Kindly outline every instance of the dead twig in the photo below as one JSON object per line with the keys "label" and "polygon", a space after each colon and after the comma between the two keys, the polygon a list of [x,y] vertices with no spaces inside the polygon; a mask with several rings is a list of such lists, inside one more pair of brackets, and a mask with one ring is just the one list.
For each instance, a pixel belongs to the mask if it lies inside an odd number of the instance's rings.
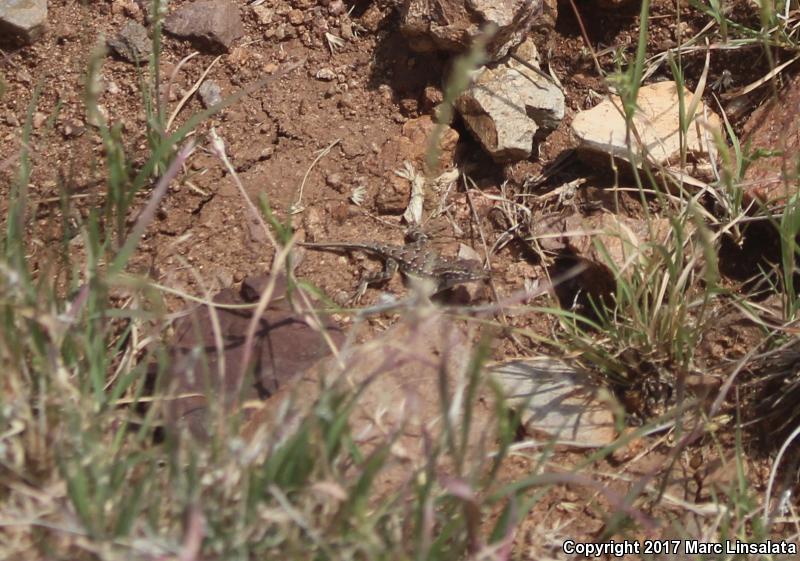
{"label": "dead twig", "polygon": [[575,0],[569,0],[570,4],[579,26],[583,40],[592,57],[598,76],[603,77],[604,75],[596,54],[592,46],[585,27],[583,23],[582,18],[574,1]]}
{"label": "dead twig", "polygon": [[292,204],[289,210],[290,214],[296,214],[303,211],[302,200],[305,185],[309,175],[314,166],[338,144],[342,139],[336,139],[324,149],[320,150],[316,157],[306,171],[300,186],[297,200]]}
{"label": "dead twig", "polygon": [[[221,55],[214,59],[211,64],[207,67],[200,77],[183,97],[179,102],[167,121],[166,128],[167,132],[169,130],[174,120],[187,102],[194,94],[203,82],[205,78],[216,63],[221,59]],[[188,60],[188,58],[183,60]]]}

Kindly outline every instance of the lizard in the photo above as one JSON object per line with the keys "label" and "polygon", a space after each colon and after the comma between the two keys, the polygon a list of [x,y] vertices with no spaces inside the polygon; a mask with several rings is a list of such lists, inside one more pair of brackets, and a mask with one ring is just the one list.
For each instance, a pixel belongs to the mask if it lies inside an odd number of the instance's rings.
{"label": "lizard", "polygon": [[356,303],[361,298],[370,284],[376,284],[387,281],[399,271],[407,277],[412,277],[428,279],[435,283],[435,294],[463,283],[487,279],[489,274],[474,261],[443,257],[425,247],[422,241],[412,243],[402,246],[371,242],[346,242],[302,243],[298,245],[314,250],[327,251],[360,251],[381,259],[384,264],[383,271],[362,280],[353,298]]}

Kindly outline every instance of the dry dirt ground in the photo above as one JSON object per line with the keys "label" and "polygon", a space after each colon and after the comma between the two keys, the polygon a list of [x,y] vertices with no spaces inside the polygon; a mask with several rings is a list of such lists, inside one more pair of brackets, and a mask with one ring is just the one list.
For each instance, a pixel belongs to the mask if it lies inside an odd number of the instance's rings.
{"label": "dry dirt ground", "polygon": [[[211,124],[225,141],[227,151],[251,199],[265,193],[277,217],[314,240],[375,240],[402,243],[402,189],[395,173],[405,161],[420,162],[427,119],[441,95],[448,57],[410,52],[397,28],[396,13],[383,3],[357,2],[350,15],[332,16],[309,0],[267,0],[279,15],[298,8],[305,14],[302,24],[284,24],[285,37],[270,36],[249,7],[241,5],[247,35],[215,64],[207,76],[219,84],[225,97],[300,60],[301,65],[204,123],[195,133],[201,144],[169,191],[130,268],[146,273],[162,284],[202,297],[205,290],[233,285],[270,267],[273,250],[245,204],[232,179],[203,139]],[[89,60],[102,35],[111,36],[128,20],[142,17],[134,0],[88,2],[50,1],[50,28],[45,38],[30,47],[4,50],[0,61],[8,89],[0,101],[0,209],[6,215],[9,188],[20,151],[21,128],[35,91],[39,92],[31,142],[31,260],[41,272],[52,272],[53,248],[62,243],[59,193],[63,186],[72,197],[72,211],[85,216],[103,203],[105,174],[100,136],[86,121],[83,94]],[[502,230],[488,213],[494,204],[488,196],[517,191],[575,144],[568,130],[573,113],[592,106],[603,89],[568,3],[559,3],[554,27],[535,35],[544,59],[563,84],[567,98],[567,117],[531,160],[505,167],[490,162],[460,123],[453,157],[476,181],[468,196],[461,185],[449,195],[449,212],[430,226],[444,253],[454,253],[462,242],[484,254],[481,232],[490,246]],[[542,536],[542,524],[554,535],[588,539],[600,535],[608,506],[602,497],[589,506],[574,490],[556,486],[517,535],[517,545],[523,556],[535,557],[555,544],[528,543],[528,536]],[[111,121],[124,123],[124,142],[140,164],[148,153],[139,69],[110,56],[103,61],[101,103]],[[307,252],[296,273],[338,300],[353,292],[362,268],[377,265],[353,256]],[[578,3],[590,38],[596,46],[614,46],[632,58],[638,34],[638,6],[606,11],[589,2]],[[715,481],[731,481],[732,474],[719,471],[719,450],[708,443],[678,457],[675,493],[684,499],[690,487],[705,501]],[[686,6],[682,10],[682,29],[675,30],[675,1],[655,0],[650,19],[649,54],[655,54],[698,32],[708,20]],[[540,263],[512,244],[492,256],[493,279],[500,298],[543,276]],[[614,181],[603,172],[572,162],[538,188],[542,194],[569,180],[586,177],[578,207],[588,214],[612,203],[602,190]],[[670,453],[669,445],[653,440],[640,443],[615,463],[600,462],[594,469],[600,473],[624,472],[633,478],[659,472]],[[765,65],[759,48],[730,57],[722,53],[712,59],[710,80],[728,70],[740,86],[762,76]],[[747,350],[753,336],[734,319],[707,338],[706,360],[720,353],[735,358]],[[216,57],[200,53],[177,71],[171,92],[163,92],[170,111]],[[168,76],[193,49],[188,43],[164,36],[161,76]],[[547,334],[552,318],[530,315],[509,317],[510,324]],[[766,471],[758,457],[747,467],[753,489],[763,489]],[[511,461],[502,477],[510,481],[527,473],[531,464],[520,458]],[[689,88],[694,88],[704,60],[685,56]],[[499,339],[493,359],[503,359],[521,352],[507,340]],[[192,96],[177,119],[178,125],[203,106]],[[351,38],[332,50],[324,36],[326,29]],[[567,451],[556,458],[565,468],[581,460],[584,455]],[[736,5],[743,19],[757,17],[745,1]],[[640,215],[637,202],[630,198],[622,207],[633,216]],[[355,188],[364,188],[363,204],[355,206],[350,197]],[[77,256],[83,251],[80,236],[67,241]],[[605,69],[614,69],[612,51],[600,56]],[[385,290],[399,293],[405,289],[397,278]],[[670,518],[668,501],[654,515]],[[732,440],[724,436],[721,450],[733,451]],[[364,303],[374,303],[378,292],[370,289]],[[299,200],[304,210],[293,215],[289,211]],[[146,188],[135,205],[145,202]],[[375,321],[377,331],[387,320]]]}
{"label": "dry dirt ground", "polygon": [[[286,24],[286,16],[276,16],[286,32],[281,41],[267,32],[250,10],[242,9],[248,34],[212,68],[207,77],[219,83],[224,97],[299,60],[303,66],[248,96],[199,128],[198,139],[214,124],[252,200],[264,194],[278,217],[314,240],[375,240],[402,243],[401,216],[408,196],[396,174],[407,160],[420,167],[430,117],[448,70],[448,57],[410,52],[397,28],[395,11],[378,3],[357,3],[350,16],[326,16],[324,8],[307,8],[301,25]],[[4,157],[2,185],[9,185],[20,144],[20,132],[34,93],[40,87],[31,142],[33,169],[30,187],[31,212],[36,218],[31,251],[34,265],[52,263],[49,248],[60,236],[59,194],[63,185],[70,194],[74,212],[85,214],[103,203],[105,179],[100,135],[86,120],[83,98],[89,60],[101,37],[113,36],[129,19],[142,19],[142,10],[132,1],[87,3],[51,2],[48,36],[32,47],[5,51],[0,64],[8,86],[0,107],[0,152]],[[179,182],[172,186],[131,267],[149,273],[158,281],[194,294],[201,290],[191,269],[198,271],[208,289],[228,286],[270,266],[272,251],[223,166],[202,141]],[[455,126],[460,135],[453,157],[475,182],[473,207],[482,221],[475,223],[462,188],[450,196],[447,217],[426,225],[447,254],[455,252],[459,241],[481,250],[479,227],[490,245],[498,235],[498,223],[487,218],[493,204],[486,196],[498,195],[505,180],[510,193],[519,189],[575,144],[568,130],[574,112],[592,106],[605,90],[581,38],[577,22],[568,5],[560,5],[554,27],[536,33],[540,51],[565,88],[568,110],[562,125],[540,145],[538,157],[505,167],[494,164],[456,121]],[[124,140],[135,163],[141,163],[148,150],[139,68],[110,56],[103,63],[101,104],[111,121],[124,124]],[[633,54],[638,31],[636,8],[602,11],[589,3],[581,8],[591,41]],[[356,286],[361,265],[335,254],[318,254],[304,260],[297,272],[339,300]],[[577,198],[584,215],[610,208],[612,198],[602,191],[614,181],[602,171],[572,163],[538,188],[541,195],[571,179],[587,178]],[[511,245],[492,257],[493,276],[500,297],[521,288],[524,280],[542,277],[537,263]],[[650,20],[650,53],[676,46],[674,5],[656,0]],[[162,91],[169,113],[216,57],[200,53],[181,67],[168,91]],[[757,75],[758,52],[751,58],[738,52],[735,69],[722,54],[713,60],[711,76],[734,68],[737,84]],[[164,36],[161,73],[166,78],[193,49],[188,43]],[[688,37],[697,32],[706,20],[686,9],[681,32]],[[332,51],[323,35],[327,29],[343,35],[346,28],[353,38]],[[171,130],[203,106],[196,95],[183,108]],[[702,57],[684,60],[690,89],[702,66]],[[638,201],[623,199],[623,211],[638,217]],[[364,203],[358,207],[349,200],[353,190],[364,189]],[[600,58],[609,71],[614,67],[612,53],[607,48]],[[277,14],[286,14],[294,5],[277,1],[274,5]],[[290,215],[289,208],[299,200],[305,212]],[[547,330],[528,318],[518,325]],[[73,250],[80,251],[80,237],[71,240]],[[319,71],[332,75],[332,80],[317,79]],[[387,289],[400,291],[398,278]],[[0,206],[5,213],[8,198],[3,197]]]}

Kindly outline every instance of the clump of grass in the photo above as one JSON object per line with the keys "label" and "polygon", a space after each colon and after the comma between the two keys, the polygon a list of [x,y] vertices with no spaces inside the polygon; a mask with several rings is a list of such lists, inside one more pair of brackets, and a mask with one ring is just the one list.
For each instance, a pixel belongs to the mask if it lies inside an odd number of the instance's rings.
{"label": "clump of grass", "polygon": [[[718,293],[715,243],[704,220],[708,214],[681,182],[670,179],[670,174],[650,161],[635,125],[635,116],[640,111],[637,100],[645,71],[648,25],[641,25],[635,57],[608,78],[620,98],[622,114],[627,124],[627,159],[637,187],[646,226],[645,240],[632,239],[623,232],[611,233],[622,253],[615,261],[601,241],[595,240],[595,248],[613,279],[613,294],[603,299],[589,297],[589,311],[584,315],[577,311],[557,312],[565,332],[557,344],[569,354],[579,353],[585,365],[601,372],[602,377],[616,387],[625,390],[647,384],[654,390],[662,387],[671,393],[694,368],[693,361],[698,344],[708,327],[712,306]],[[688,105],[684,98],[684,81],[679,58],[670,60],[678,91],[677,119],[681,136],[681,166],[685,168],[687,157],[686,138],[695,118],[701,93]],[[650,3],[641,2],[640,21],[648,22]],[[665,215],[663,219],[656,218],[652,212],[654,201]],[[669,191],[677,187],[677,198]]]}
{"label": "clump of grass", "polygon": [[[661,400],[674,399],[678,387],[687,376],[695,371],[694,360],[700,340],[713,324],[712,310],[719,290],[716,286],[716,265],[710,234],[697,216],[688,209],[684,213],[668,220],[653,220],[649,228],[650,240],[635,240],[622,233],[610,233],[614,245],[621,249],[614,260],[601,240],[595,240],[595,248],[613,277],[613,294],[601,299],[588,294],[589,310],[585,315],[571,311],[557,311],[564,333],[557,336],[557,345],[573,356],[578,353],[584,366],[597,372],[614,387],[624,392],[636,389],[656,395],[662,390]],[[647,417],[654,412],[637,411]]]}
{"label": "clump of grass", "polygon": [[781,290],[783,305],[783,319],[786,323],[791,324],[797,321],[800,310],[800,295],[797,290],[798,257],[800,257],[800,244],[798,244],[798,234],[800,234],[800,202],[796,193],[788,196],[788,199],[780,216],[777,230],[780,238],[781,256]]}

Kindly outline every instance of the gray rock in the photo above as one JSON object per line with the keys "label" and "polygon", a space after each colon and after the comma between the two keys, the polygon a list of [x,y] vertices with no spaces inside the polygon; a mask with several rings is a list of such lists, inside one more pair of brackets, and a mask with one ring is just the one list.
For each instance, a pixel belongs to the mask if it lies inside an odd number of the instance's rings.
{"label": "gray rock", "polygon": [[[610,96],[593,108],[577,114],[572,123],[572,131],[579,141],[578,154],[588,163],[600,166],[608,166],[612,157],[621,162],[631,163],[627,141],[631,140],[631,151],[637,159],[648,157],[651,164],[679,173],[688,180],[688,176],[705,178],[710,177],[711,167],[709,161],[716,158],[714,135],[721,125],[719,118],[700,101],[684,138],[690,169],[679,170],[681,146],[680,109],[677,83],[666,81],[640,87],[637,100],[638,110],[632,120],[638,135],[628,133],[621,101],[618,96]],[[687,89],[684,93],[684,105],[688,108],[693,102],[693,94]]]}
{"label": "gray rock", "polygon": [[487,24],[497,25],[497,30],[487,47],[487,52],[491,60],[498,60],[507,54],[509,50],[521,43],[541,13],[542,0],[505,0],[501,2],[494,0],[404,0],[401,12],[401,30],[409,38],[411,48],[421,52],[437,50],[456,52],[468,49],[473,41]]}
{"label": "gray rock", "polygon": [[[480,70],[470,86],[456,101],[456,107],[469,129],[495,161],[507,162],[525,159],[531,156],[535,139],[541,137],[546,132],[556,128],[564,116],[565,100],[562,90],[547,78],[514,60],[510,60],[502,64]],[[519,48],[518,56],[538,68],[537,54],[532,42],[528,41]]]}
{"label": "gray rock", "polygon": [[178,37],[190,40],[200,48],[215,52],[229,51],[237,39],[244,35],[244,28],[237,5],[225,0],[199,0],[183,6],[168,16],[165,21],[164,28],[167,32]]}
{"label": "gray rock", "polygon": [[9,37],[24,43],[31,43],[38,39],[43,33],[47,22],[47,0],[0,0],[0,37],[4,38]]}
{"label": "gray rock", "polygon": [[198,89],[198,93],[200,97],[202,104],[207,108],[221,103],[222,99],[220,86],[215,82],[211,80],[205,80]]}
{"label": "gray rock", "polygon": [[122,28],[119,33],[107,41],[109,47],[121,58],[126,61],[136,64],[146,64],[152,51],[152,44],[145,28],[137,22],[129,21]]}
{"label": "gray rock", "polygon": [[507,404],[514,409],[522,408],[521,422],[528,433],[543,435],[556,440],[558,444],[580,447],[605,447],[616,439],[615,419],[610,397],[603,398],[602,390],[590,384],[588,374],[574,369],[559,360],[543,357],[538,359],[522,360],[505,363],[493,368],[491,373],[504,389]]}

